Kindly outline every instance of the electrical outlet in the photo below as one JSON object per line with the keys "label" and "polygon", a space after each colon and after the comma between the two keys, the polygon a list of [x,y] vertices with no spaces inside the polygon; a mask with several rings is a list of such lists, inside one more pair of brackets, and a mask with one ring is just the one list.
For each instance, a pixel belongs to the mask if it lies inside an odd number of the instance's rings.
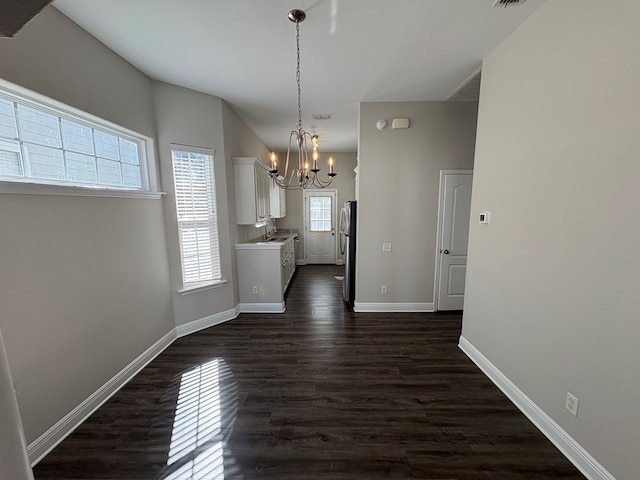
{"label": "electrical outlet", "polygon": [[387,294],[387,285],[382,285],[381,288],[381,293],[383,294]]}
{"label": "electrical outlet", "polygon": [[252,294],[258,294],[258,287],[256,286],[252,286]]}
{"label": "electrical outlet", "polygon": [[385,252],[391,252],[392,250],[392,244],[390,243],[383,243],[382,246],[382,251]]}
{"label": "electrical outlet", "polygon": [[565,404],[565,408],[573,415],[577,417],[579,401],[580,400],[569,392],[567,392]]}

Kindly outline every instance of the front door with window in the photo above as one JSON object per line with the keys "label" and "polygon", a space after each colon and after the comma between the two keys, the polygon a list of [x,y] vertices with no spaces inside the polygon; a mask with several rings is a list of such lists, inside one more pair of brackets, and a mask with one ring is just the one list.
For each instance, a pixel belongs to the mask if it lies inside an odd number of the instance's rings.
{"label": "front door with window", "polygon": [[334,264],[336,260],[336,238],[335,234],[336,212],[336,200],[337,192],[334,190],[330,191],[320,190],[305,190],[304,194],[305,210],[305,242],[306,262],[309,264]]}

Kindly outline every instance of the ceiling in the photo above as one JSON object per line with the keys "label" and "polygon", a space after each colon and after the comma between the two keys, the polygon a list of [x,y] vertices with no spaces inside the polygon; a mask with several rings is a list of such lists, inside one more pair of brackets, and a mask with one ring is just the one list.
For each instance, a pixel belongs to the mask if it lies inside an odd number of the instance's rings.
{"label": "ceiling", "polygon": [[[357,151],[358,102],[446,100],[451,97],[468,99],[459,88],[479,71],[481,59],[545,1],[527,0],[520,4],[506,7],[492,7],[494,0],[131,0],[55,0],[53,5],[95,37],[150,77],[224,98],[271,150],[286,150],[289,133],[297,124],[295,26],[286,16],[290,9],[299,8],[306,11],[307,17],[300,25],[301,78],[303,126],[319,135],[321,151]],[[331,114],[330,120],[314,120],[311,114]],[[477,81],[469,84],[477,91]]]}

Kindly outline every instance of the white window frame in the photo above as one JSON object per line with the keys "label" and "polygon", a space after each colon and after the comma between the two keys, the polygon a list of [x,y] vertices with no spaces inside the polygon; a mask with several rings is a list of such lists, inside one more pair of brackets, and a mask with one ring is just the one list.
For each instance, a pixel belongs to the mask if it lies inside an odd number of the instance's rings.
{"label": "white window frame", "polygon": [[[219,236],[219,228],[215,178],[215,151],[211,149],[175,144],[170,144],[171,170],[173,181],[173,190],[176,218],[176,223],[179,242],[179,248],[181,271],[182,289],[177,291],[181,294],[188,294],[220,286],[228,281],[222,277],[222,260]],[[186,280],[185,265],[185,253],[181,228],[180,213],[180,207],[178,203],[178,196],[175,171],[174,156],[174,152],[184,152],[205,155],[210,163],[209,168],[210,176],[209,180],[211,189],[211,203],[206,207],[212,210],[211,218],[209,222],[209,227],[213,235],[211,236],[210,253],[213,258],[212,263],[218,265],[219,269],[212,271],[212,276],[208,278],[190,281]],[[206,224],[206,222],[197,222],[202,223]]]}
{"label": "white window frame", "polygon": [[140,198],[161,199],[162,192],[158,191],[158,179],[154,152],[155,148],[153,139],[139,133],[93,115],[7,81],[0,78],[0,97],[25,106],[37,109],[62,118],[94,128],[137,143],[139,147],[142,188],[136,189],[122,187],[75,183],[26,177],[17,177],[5,175],[0,175],[0,194],[26,194],[105,197]]}

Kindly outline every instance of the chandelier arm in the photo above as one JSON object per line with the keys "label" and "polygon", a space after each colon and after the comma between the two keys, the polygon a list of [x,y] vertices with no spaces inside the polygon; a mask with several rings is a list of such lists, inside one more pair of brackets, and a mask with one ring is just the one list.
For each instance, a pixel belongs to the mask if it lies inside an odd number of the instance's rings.
{"label": "chandelier arm", "polygon": [[313,178],[313,185],[320,188],[325,188],[331,184],[332,182],[332,177],[329,177],[328,180],[324,181],[320,178],[320,176],[316,173]]}
{"label": "chandelier arm", "polygon": [[301,157],[303,161],[303,165],[305,172],[305,173],[308,177],[309,158],[308,160],[308,151],[306,139],[306,132],[302,131],[301,133],[300,152],[300,159]]}
{"label": "chandelier arm", "polygon": [[298,183],[293,182],[293,179],[296,173],[296,169],[293,169],[289,176],[290,177],[287,181],[287,178],[283,176],[278,176],[272,175],[273,180],[278,187],[283,189],[290,190],[294,190],[300,188]]}
{"label": "chandelier arm", "polygon": [[[285,166],[285,172],[288,172],[291,149],[291,143],[292,139],[296,134],[295,130],[291,130],[288,144],[286,161]],[[287,175],[287,173],[285,173],[285,178]]]}

